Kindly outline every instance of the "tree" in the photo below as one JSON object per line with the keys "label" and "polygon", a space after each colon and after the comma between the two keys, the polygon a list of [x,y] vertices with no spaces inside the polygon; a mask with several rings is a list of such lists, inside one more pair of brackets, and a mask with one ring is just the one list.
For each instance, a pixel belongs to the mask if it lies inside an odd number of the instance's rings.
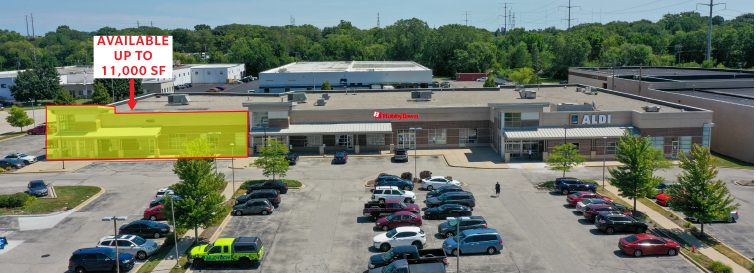
{"label": "tree", "polygon": [[272,175],[275,182],[275,176],[284,177],[289,169],[289,164],[283,156],[289,152],[288,148],[279,141],[275,140],[266,140],[267,145],[260,150],[260,156],[253,164],[257,167],[263,169],[263,175],[267,177]]}
{"label": "tree", "polygon": [[737,210],[740,205],[739,203],[732,205],[734,199],[730,194],[725,182],[721,180],[714,180],[718,173],[715,162],[717,158],[710,154],[709,150],[695,143],[690,151],[690,157],[682,156],[679,158],[680,162],[680,166],[683,170],[682,174],[678,175],[677,179],[680,185],[670,189],[669,194],[671,198],[670,205],[674,210],[681,211],[686,217],[694,217],[700,221],[702,235],[704,230],[704,224],[709,223],[714,220],[726,219],[732,210]]}
{"label": "tree", "polygon": [[633,209],[635,210],[637,202],[637,198],[642,198],[651,193],[654,187],[663,181],[663,178],[653,175],[654,171],[662,169],[668,169],[671,165],[670,161],[664,158],[662,150],[655,149],[648,138],[638,136],[626,131],[620,139],[620,141],[616,148],[615,160],[619,161],[622,165],[618,167],[608,169],[611,176],[609,179],[611,185],[617,187],[620,192],[620,196],[634,199]]}
{"label": "tree", "polygon": [[105,105],[109,104],[113,102],[111,97],[103,83],[99,82],[94,85],[94,92],[92,96],[92,103],[98,105]]}
{"label": "tree", "polygon": [[53,104],[58,105],[74,105],[76,102],[72,95],[67,91],[63,88],[60,88],[55,99],[53,100]]}
{"label": "tree", "polygon": [[517,70],[509,74],[510,81],[511,80],[518,84],[535,84],[540,83],[540,78],[535,74],[533,69],[529,67],[525,67]]}
{"label": "tree", "polygon": [[[129,79],[95,79],[94,84],[101,83],[107,89],[107,93],[111,94],[115,94],[116,100],[120,98],[128,98],[130,94],[129,93]],[[134,93],[136,97],[144,93],[142,85],[142,79],[134,79]]]}
{"label": "tree", "polygon": [[580,164],[586,161],[584,156],[580,155],[576,145],[569,143],[565,143],[554,148],[554,150],[549,154],[549,158],[545,161],[551,166],[550,170],[559,170],[563,171],[563,177],[570,171],[573,166]]}
{"label": "tree", "polygon": [[23,109],[16,106],[12,106],[10,110],[9,115],[6,120],[11,126],[16,127],[20,127],[22,133],[23,131],[23,127],[30,125],[34,123],[34,119],[28,117],[27,113]]}
{"label": "tree", "polygon": [[326,81],[322,83],[321,90],[333,90],[328,80],[326,80]]}
{"label": "tree", "polygon": [[483,86],[484,87],[496,87],[499,86],[495,83],[494,78],[493,76],[489,76],[485,82]]}
{"label": "tree", "polygon": [[[198,241],[198,227],[206,228],[224,217],[222,213],[224,209],[224,198],[219,192],[227,185],[224,174],[216,172],[212,163],[208,160],[190,157],[212,155],[206,138],[198,138],[193,141],[184,144],[185,150],[179,155],[180,159],[175,162],[173,171],[181,181],[170,187],[181,200],[173,200],[176,221],[174,225],[178,228],[195,230],[195,244]],[[166,217],[171,222],[170,199],[166,203],[168,208]]]}

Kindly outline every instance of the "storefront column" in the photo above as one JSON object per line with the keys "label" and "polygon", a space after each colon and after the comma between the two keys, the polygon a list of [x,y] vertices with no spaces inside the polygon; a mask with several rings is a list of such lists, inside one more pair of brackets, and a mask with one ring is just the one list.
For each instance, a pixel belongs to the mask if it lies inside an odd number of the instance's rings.
{"label": "storefront column", "polygon": [[542,154],[543,159],[544,163],[549,157],[548,152],[544,151]]}
{"label": "storefront column", "polygon": [[591,161],[596,160],[598,159],[596,153],[596,151],[591,151],[590,158]]}
{"label": "storefront column", "polygon": [[512,161],[510,159],[510,153],[506,152],[504,154],[504,162],[508,163],[508,162]]}
{"label": "storefront column", "polygon": [[320,156],[324,155],[324,148],[325,150],[324,146],[319,146],[319,155],[322,155]]}
{"label": "storefront column", "polygon": [[358,145],[353,146],[355,147],[355,152],[356,154],[360,154],[360,146]]}

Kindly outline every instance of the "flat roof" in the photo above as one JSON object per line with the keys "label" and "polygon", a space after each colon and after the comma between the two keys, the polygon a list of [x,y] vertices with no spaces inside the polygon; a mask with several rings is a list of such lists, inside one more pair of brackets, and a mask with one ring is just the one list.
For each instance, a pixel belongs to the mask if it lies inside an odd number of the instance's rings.
{"label": "flat roof", "polygon": [[[673,67],[642,67],[643,77],[652,76],[695,76],[718,75],[748,74],[753,75],[753,70],[722,69],[707,69],[695,68]],[[639,71],[639,67],[615,67],[613,73],[611,67],[602,67],[596,68],[582,67],[577,69],[589,71],[599,72],[611,75],[614,73],[614,75],[638,75]]]}
{"label": "flat roof", "polygon": [[747,106],[754,106],[754,88],[741,88],[725,89],[709,88],[707,89],[697,89],[694,92],[692,89],[684,90],[660,90],[667,92],[692,96],[706,99],[722,101]]}
{"label": "flat roof", "polygon": [[191,68],[227,68],[243,65],[242,63],[226,63],[222,64],[207,64],[192,66],[189,67]]}
{"label": "flat roof", "polygon": [[373,123],[344,123],[314,124],[292,124],[287,128],[252,129],[250,132],[251,135],[306,135],[311,134],[348,133],[352,133],[356,134],[361,133],[380,134],[378,133],[388,134],[392,133],[392,127],[390,122],[377,122]]}
{"label": "flat roof", "polygon": [[379,71],[428,71],[429,69],[417,63],[409,61],[341,61],[339,62],[297,62],[288,64],[262,72],[260,73],[304,73],[327,72],[356,72]]}
{"label": "flat roof", "polygon": [[[626,129],[625,127],[569,127],[566,129],[563,127],[519,127],[517,128],[502,128],[503,134],[507,140],[529,140],[536,139],[540,140],[547,139],[562,139],[568,137],[571,139],[590,138],[591,139],[603,137],[622,137]],[[632,129],[633,134],[638,134],[637,130]]]}

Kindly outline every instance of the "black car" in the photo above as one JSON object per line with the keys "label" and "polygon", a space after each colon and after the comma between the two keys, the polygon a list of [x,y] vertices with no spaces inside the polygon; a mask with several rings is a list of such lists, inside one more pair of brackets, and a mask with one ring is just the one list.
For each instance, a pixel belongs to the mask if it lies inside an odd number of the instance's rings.
{"label": "black car", "polygon": [[298,161],[299,157],[300,156],[296,153],[295,153],[289,152],[291,153],[286,154],[284,158],[285,160],[289,162],[289,165],[296,165]]}
{"label": "black car", "polygon": [[568,84],[568,81],[560,81],[560,84]]}
{"label": "black car", "polygon": [[189,88],[193,86],[193,84],[191,83],[187,83],[185,84],[184,84],[186,88]]}
{"label": "black car", "polygon": [[401,149],[396,149],[393,158],[394,162],[402,161],[407,162],[408,162],[408,154],[406,149],[405,149],[399,148]]}
{"label": "black car", "polygon": [[571,192],[575,192],[586,191],[596,192],[597,188],[596,185],[589,183],[573,177],[563,177],[555,179],[554,184],[554,191],[559,192],[566,195]]}
{"label": "black car", "polygon": [[472,193],[462,191],[464,192],[448,192],[441,195],[437,197],[433,197],[429,198],[424,201],[427,207],[431,208],[438,207],[445,204],[458,204],[467,206],[471,208],[475,207],[476,202],[474,197]]}
{"label": "black car", "polygon": [[679,182],[674,182],[666,181],[654,187],[654,189],[664,192],[668,190],[672,187],[680,185]]}
{"label": "black car", "polygon": [[29,182],[28,187],[27,185],[29,195],[34,196],[46,196],[49,194],[48,189],[44,181],[40,180],[34,180]]}
{"label": "black car", "polygon": [[267,182],[257,184],[253,184],[247,187],[247,193],[250,193],[255,190],[266,189],[271,189],[276,190],[281,194],[286,194],[288,191],[288,185],[284,183],[276,181],[265,181]]}
{"label": "black car", "polygon": [[625,215],[612,215],[610,216],[603,217],[599,220],[596,220],[594,224],[598,229],[603,231],[608,234],[612,234],[618,231],[623,231],[630,232],[638,234],[645,233],[649,226],[644,222],[629,216]]}
{"label": "black car", "polygon": [[149,237],[156,238],[156,239],[167,235],[171,231],[169,225],[149,220],[138,220],[125,225],[121,226],[118,233],[120,235],[135,235],[140,236],[145,238]]}
{"label": "black car", "polygon": [[456,234],[457,230],[457,221],[459,221],[459,231],[471,229],[478,229],[487,228],[487,223],[483,217],[479,216],[469,216],[467,217],[461,217],[457,220],[449,221],[439,224],[438,229],[438,233],[443,235],[448,238],[452,237]]}
{"label": "black car", "polygon": [[425,210],[424,214],[427,219],[444,219],[447,217],[470,216],[472,212],[470,208],[466,206],[457,204],[445,204],[438,207]]}
{"label": "black car", "polygon": [[[151,208],[161,204],[164,199],[164,197],[162,196],[158,198],[150,202],[150,203],[149,207]],[[181,197],[173,195],[172,198],[173,196],[174,201],[177,201],[182,199]],[[170,204],[170,199],[169,202]]]}
{"label": "black car", "polygon": [[[94,271],[101,271],[116,272],[116,253],[115,249],[107,248],[85,248],[74,251],[69,259],[68,270],[77,273],[82,273]],[[120,272],[124,272],[131,269],[135,264],[135,259],[133,254],[120,252],[118,256],[118,261],[120,264]]]}
{"label": "black car", "polygon": [[14,169],[19,169],[25,166],[26,165],[22,162],[14,162],[4,161],[0,161],[0,168],[5,169],[13,168]]}
{"label": "black car", "polygon": [[459,186],[445,186],[428,192],[427,194],[427,198],[436,197],[448,192],[460,192],[465,191]]}
{"label": "black car", "polygon": [[346,151],[337,151],[334,156],[333,163],[341,163],[346,164],[347,162],[347,155]]}
{"label": "black car", "polygon": [[276,190],[268,189],[263,189],[261,190],[255,190],[245,195],[238,197],[236,202],[239,204],[245,203],[252,199],[256,199],[260,198],[267,199],[275,206],[279,205],[281,201],[281,197]]}
{"label": "black car", "polygon": [[0,106],[5,107],[10,107],[16,104],[13,103],[8,101],[0,101]]}

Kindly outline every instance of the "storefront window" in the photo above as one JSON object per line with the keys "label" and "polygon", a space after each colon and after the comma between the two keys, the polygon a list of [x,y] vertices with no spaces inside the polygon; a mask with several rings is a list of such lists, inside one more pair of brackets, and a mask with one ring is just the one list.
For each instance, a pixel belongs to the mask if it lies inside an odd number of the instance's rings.
{"label": "storefront window", "polygon": [[385,145],[385,135],[383,134],[367,134],[366,137],[366,144],[369,146]]}
{"label": "storefront window", "polygon": [[686,154],[691,150],[692,142],[692,137],[690,136],[683,136],[681,137],[680,138],[680,146],[681,152]]}
{"label": "storefront window", "polygon": [[429,144],[439,144],[437,145],[447,144],[446,139],[446,129],[429,129]]}
{"label": "storefront window", "polygon": [[703,132],[702,147],[705,148],[709,148],[710,146],[710,141],[711,127],[706,126],[706,127],[703,128]]}
{"label": "storefront window", "polygon": [[306,136],[304,142],[304,147],[317,147],[322,146],[322,135],[312,135],[310,136]]}
{"label": "storefront window", "polygon": [[478,135],[477,133],[478,129],[474,129],[462,128],[459,133],[459,143],[477,143],[477,139]]}
{"label": "storefront window", "polygon": [[183,143],[187,142],[187,138],[186,134],[170,134],[169,137],[169,148],[172,149],[182,149],[183,147]]}
{"label": "storefront window", "polygon": [[521,113],[504,113],[504,126],[505,128],[510,127],[521,127]]}
{"label": "storefront window", "polygon": [[649,137],[649,139],[655,149],[664,151],[664,137]]}
{"label": "storefront window", "polygon": [[618,142],[608,142],[607,145],[606,150],[606,154],[608,155],[612,155],[616,154],[616,147],[618,144]]}
{"label": "storefront window", "polygon": [[268,112],[251,112],[252,118],[251,116],[252,124],[252,128],[268,128]]}

